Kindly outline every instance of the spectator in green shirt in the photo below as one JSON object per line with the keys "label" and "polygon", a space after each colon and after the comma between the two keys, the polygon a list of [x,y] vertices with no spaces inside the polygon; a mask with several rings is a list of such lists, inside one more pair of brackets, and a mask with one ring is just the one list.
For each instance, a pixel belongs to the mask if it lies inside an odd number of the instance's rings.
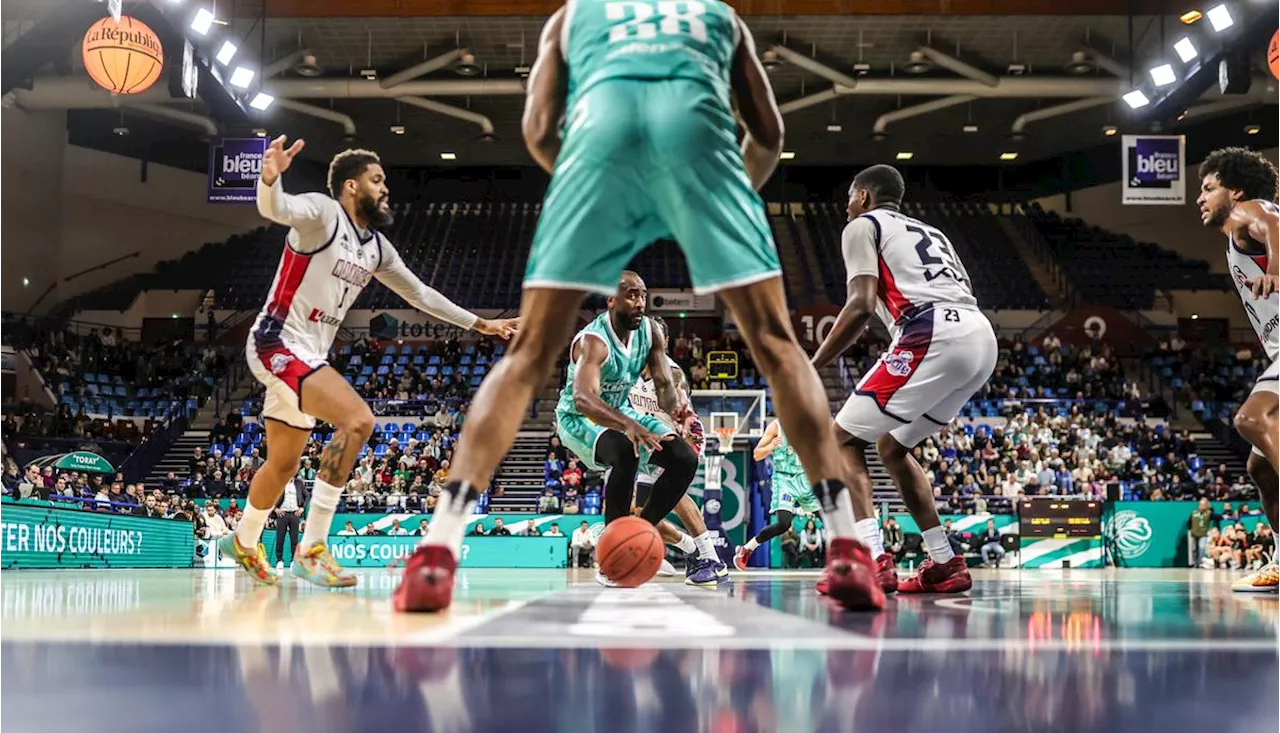
{"label": "spectator in green shirt", "polygon": [[1200,567],[1208,545],[1208,537],[1209,531],[1214,525],[1214,517],[1209,500],[1202,497],[1197,508],[1193,513],[1190,519],[1190,533],[1193,550],[1193,567]]}

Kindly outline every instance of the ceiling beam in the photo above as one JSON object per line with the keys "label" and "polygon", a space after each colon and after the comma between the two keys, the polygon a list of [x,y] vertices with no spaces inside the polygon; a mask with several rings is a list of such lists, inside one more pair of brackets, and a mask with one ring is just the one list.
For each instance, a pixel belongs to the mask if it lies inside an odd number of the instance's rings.
{"label": "ceiling beam", "polygon": [[481,138],[492,139],[495,135],[495,129],[493,123],[487,116],[468,110],[456,107],[431,100],[418,97],[407,96],[397,98],[400,102],[436,113],[473,123],[481,127]]}
{"label": "ceiling beam", "polygon": [[951,71],[961,76],[978,82],[988,87],[996,87],[1000,81],[998,77],[932,47],[920,46],[917,51],[934,62],[938,66]]}
{"label": "ceiling beam", "polygon": [[810,57],[806,56],[780,44],[772,46],[770,50],[774,51],[778,57],[798,68],[821,77],[836,84],[852,88],[858,84],[856,79]]}
{"label": "ceiling beam", "polygon": [[1011,127],[1011,133],[1023,133],[1027,124],[1061,116],[1107,104],[1113,104],[1118,100],[1113,96],[1104,96],[1078,100],[1044,108],[1023,114],[1016,118]]}
{"label": "ceiling beam", "polygon": [[954,106],[972,101],[977,98],[972,95],[957,95],[933,100],[921,104],[903,108],[883,114],[874,121],[873,128],[873,134],[882,135],[886,133],[888,125],[895,122],[928,114]]}
{"label": "ceiling beam", "polygon": [[432,58],[425,60],[387,77],[379,81],[379,85],[384,89],[389,89],[450,65],[467,52],[466,49],[458,48]]}
{"label": "ceiling beam", "polygon": [[343,126],[344,134],[350,136],[356,136],[356,126],[354,120],[348,115],[330,109],[285,98],[276,98],[274,105],[302,114],[337,123]]}

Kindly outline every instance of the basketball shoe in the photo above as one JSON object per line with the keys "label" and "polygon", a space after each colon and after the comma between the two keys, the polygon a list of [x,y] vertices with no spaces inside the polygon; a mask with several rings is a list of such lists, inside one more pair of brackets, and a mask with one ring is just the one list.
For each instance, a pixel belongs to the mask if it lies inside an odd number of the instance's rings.
{"label": "basketball shoe", "polygon": [[271,566],[267,558],[264,547],[260,542],[254,550],[242,548],[239,544],[234,532],[218,539],[218,547],[223,555],[233,560],[257,582],[266,585],[276,585],[279,581],[279,576]]}
{"label": "basketball shoe", "polygon": [[617,583],[604,574],[603,571],[598,569],[595,578],[597,584],[607,588],[616,588],[620,587]]}
{"label": "basketball shoe", "polygon": [[748,563],[752,553],[752,549],[748,549],[745,545],[739,547],[734,554],[733,563],[735,568],[740,571],[747,571]]}
{"label": "basketball shoe", "polygon": [[1253,593],[1275,593],[1280,591],[1280,571],[1278,571],[1277,562],[1273,560],[1255,572],[1240,578],[1232,583],[1231,588],[1232,592]]}
{"label": "basketball shoe", "polygon": [[672,577],[677,575],[677,571],[673,565],[664,557],[660,566],[656,574],[659,577]]}
{"label": "basketball shoe", "polygon": [[833,538],[828,547],[824,573],[817,587],[819,593],[831,597],[847,610],[878,610],[884,608],[886,597],[877,578],[877,565],[871,560],[869,548],[855,538]]}
{"label": "basketball shoe", "polygon": [[357,577],[346,571],[330,554],[324,541],[318,541],[305,548],[298,548],[291,566],[291,571],[294,576],[318,586],[330,588],[338,588],[351,587],[357,584]]}
{"label": "basketball shoe", "polygon": [[898,591],[905,594],[920,593],[957,593],[968,591],[972,586],[972,580],[963,557],[958,555],[945,563],[938,564],[927,558],[923,561],[915,575],[898,584]]}
{"label": "basketball shoe", "polygon": [[701,587],[716,587],[721,580],[716,571],[719,562],[708,559],[691,556],[687,562],[686,577],[686,584]]}
{"label": "basketball shoe", "polygon": [[408,559],[399,585],[393,595],[393,607],[399,612],[438,612],[448,609],[451,604],[457,566],[457,561],[452,551],[443,545],[420,545]]}
{"label": "basketball shoe", "polygon": [[898,591],[899,581],[893,556],[887,552],[882,554],[876,559],[877,579],[881,588],[887,595]]}

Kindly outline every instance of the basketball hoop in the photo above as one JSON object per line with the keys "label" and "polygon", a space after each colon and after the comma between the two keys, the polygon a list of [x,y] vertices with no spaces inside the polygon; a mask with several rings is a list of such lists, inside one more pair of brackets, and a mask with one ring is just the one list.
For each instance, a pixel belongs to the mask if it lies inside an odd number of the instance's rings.
{"label": "basketball hoop", "polygon": [[734,439],[737,432],[737,426],[730,424],[717,426],[714,431],[717,436],[717,453],[721,455],[726,455],[732,452]]}
{"label": "basketball hoop", "polygon": [[714,427],[714,432],[716,436],[716,447],[714,451],[705,451],[704,456],[706,462],[704,480],[706,489],[721,489],[721,463],[724,457],[733,452],[733,445],[737,430],[736,420],[721,423],[717,422]]}

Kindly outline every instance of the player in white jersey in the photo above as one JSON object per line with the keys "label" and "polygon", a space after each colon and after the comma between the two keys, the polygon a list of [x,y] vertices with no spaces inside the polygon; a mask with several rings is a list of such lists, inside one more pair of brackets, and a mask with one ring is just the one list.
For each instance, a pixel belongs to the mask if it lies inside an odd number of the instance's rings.
{"label": "player in white jersey", "polygon": [[[728,578],[727,566],[718,558],[713,540],[696,502],[686,493],[673,511],[690,534],[685,533],[668,521],[659,522],[658,529],[665,543],[687,554],[686,583],[701,587],[717,587],[720,582]],[[629,396],[632,406],[642,413],[656,417],[676,429],[677,421],[660,408],[652,378],[647,371],[632,389]],[[655,482],[663,469],[652,464],[641,464],[636,480],[637,484],[635,502],[638,507],[644,506]],[[701,457],[705,448],[704,427],[696,415],[691,415],[686,423],[683,433],[697,456]],[[676,387],[689,395],[690,384],[682,368],[668,354],[667,358]],[[660,328],[667,344],[671,343],[665,321],[660,316],[650,316],[651,321]],[[664,561],[664,569],[659,574],[673,574]]]}
{"label": "player in white jersey", "polygon": [[[1280,290],[1276,279],[1280,266],[1280,219],[1275,201],[1277,192],[1277,167],[1261,154],[1244,148],[1225,148],[1212,152],[1200,167],[1201,189],[1197,202],[1205,226],[1217,228],[1228,237],[1227,258],[1230,273],[1248,317],[1270,362],[1233,419],[1235,429],[1253,446],[1246,468],[1259,489],[1265,514],[1273,529],[1280,526],[1277,521],[1280,480],[1278,476],[1278,406],[1280,402],[1280,363],[1277,359],[1280,318]],[[1280,575],[1274,558],[1264,568],[1235,582],[1232,590],[1251,592],[1276,592],[1280,585]]]}
{"label": "player in white jersey", "polygon": [[257,189],[257,206],[263,217],[291,227],[269,297],[250,334],[245,351],[252,374],[267,388],[263,415],[269,451],[267,461],[252,479],[247,505],[235,533],[221,540],[219,547],[261,583],[276,584],[279,578],[268,564],[259,540],[266,520],[281,498],[287,482],[293,480],[317,417],[334,426],[334,435],[322,453],[303,536],[290,569],[296,576],[325,587],[346,587],[357,582],[328,553],[326,541],[340,493],[373,429],[374,417],[368,405],[327,361],[327,355],[347,311],[371,278],[376,278],[422,312],[457,326],[507,338],[515,332],[516,322],[485,320],[458,306],[422,282],[407,266],[379,230],[392,224],[385,176],[376,153],[351,149],[336,155],[329,166],[329,196],[317,193],[294,195],[283,192],[280,177],[305,144],[301,139],[286,149],[283,135],[269,143]]}
{"label": "player in white jersey", "polygon": [[[949,422],[992,375],[999,350],[993,328],[976,303],[969,277],[947,238],[935,228],[900,212],[905,187],[900,172],[888,165],[876,165],[859,172],[851,185],[847,211],[849,220],[842,237],[848,297],[837,321],[813,357],[814,366],[824,368],[856,341],[874,315],[886,325],[893,339],[877,363],[861,380],[835,418],[836,434],[853,472],[848,479],[859,536],[876,558],[882,588],[887,592],[962,592],[972,585],[963,557],[955,556],[942,528],[926,476],[909,451]],[[916,576],[898,584],[892,555],[885,552],[871,497],[871,484],[863,452],[872,442],[920,529],[929,555]]]}

